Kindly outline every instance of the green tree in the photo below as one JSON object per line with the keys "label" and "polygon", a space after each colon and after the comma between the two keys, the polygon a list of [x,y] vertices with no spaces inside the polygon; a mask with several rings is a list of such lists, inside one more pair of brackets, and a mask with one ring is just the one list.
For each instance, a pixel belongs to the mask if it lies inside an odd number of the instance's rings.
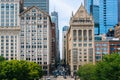
{"label": "green tree", "polygon": [[39,78],[42,77],[43,73],[42,68],[37,64],[32,62],[22,61],[12,60],[10,61],[5,61],[0,64],[0,79],[15,80],[31,80],[35,79],[39,77]]}
{"label": "green tree", "polygon": [[0,62],[5,61],[5,58],[1,56],[0,57]]}
{"label": "green tree", "polygon": [[96,80],[95,73],[95,66],[92,64],[87,64],[85,65],[80,67],[78,71],[77,72],[77,73],[81,80]]}
{"label": "green tree", "polygon": [[120,80],[120,55],[116,53],[112,53],[114,54],[104,56],[103,61],[98,63],[97,63],[96,67],[97,65],[96,70],[96,74],[97,80]]}
{"label": "green tree", "polygon": [[30,64],[29,62],[29,67],[28,67],[30,71],[29,72],[29,77],[30,75],[29,79],[32,80],[35,78],[36,79],[41,78],[43,75],[42,67],[41,67],[37,64],[33,62],[31,62]]}
{"label": "green tree", "polygon": [[78,72],[78,76],[82,79],[80,80],[120,80],[120,54],[114,53],[113,54],[107,55],[104,56],[102,61],[101,61],[97,63],[95,64],[97,65],[87,64],[79,68]]}

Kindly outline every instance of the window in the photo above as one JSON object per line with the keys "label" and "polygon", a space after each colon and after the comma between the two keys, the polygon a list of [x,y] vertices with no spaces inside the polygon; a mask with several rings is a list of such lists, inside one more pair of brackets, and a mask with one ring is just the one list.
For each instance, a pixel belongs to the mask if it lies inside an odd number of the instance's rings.
{"label": "window", "polygon": [[76,47],[76,44],[73,44],[73,47]]}
{"label": "window", "polygon": [[9,4],[6,4],[6,10],[10,9],[9,8]]}
{"label": "window", "polygon": [[24,20],[24,17],[21,17],[21,20]]}
{"label": "window", "polygon": [[84,59],[85,62],[88,60]]}
{"label": "window", "polygon": [[1,56],[4,56],[4,54],[1,54]]}
{"label": "window", "polygon": [[47,38],[44,38],[44,40],[47,40]]}
{"label": "window", "polygon": [[96,50],[100,50],[100,48],[96,48]]}
{"label": "window", "polygon": [[13,56],[13,54],[10,55]]}
{"label": "window", "polygon": [[47,17],[44,17],[44,20],[47,20]]}
{"label": "window", "polygon": [[76,42],[76,38],[75,39],[74,37],[73,42]]}
{"label": "window", "polygon": [[44,25],[44,28],[47,28],[47,25]]}
{"label": "window", "polygon": [[89,47],[92,47],[92,44],[90,42]]}
{"label": "window", "polygon": [[44,48],[47,48],[47,45],[44,45]]}
{"label": "window", "polygon": [[14,10],[14,4],[11,4],[11,9]]}
{"label": "window", "polygon": [[8,54],[5,55],[8,56]]}
{"label": "window", "polygon": [[4,4],[1,4],[1,8],[4,8]]}
{"label": "window", "polygon": [[42,28],[42,25],[38,25],[38,28]]}
{"label": "window", "polygon": [[1,36],[1,38],[4,38],[4,36]]}
{"label": "window", "polygon": [[9,38],[9,36],[6,36],[6,38]]}
{"label": "window", "polygon": [[36,17],[32,17],[32,20],[36,20]]}
{"label": "window", "polygon": [[44,62],[44,64],[47,64],[47,62]]}
{"label": "window", "polygon": [[32,12],[36,12],[36,9],[33,9]]}
{"label": "window", "polygon": [[96,52],[96,54],[101,54],[101,52]]}
{"label": "window", "polygon": [[82,47],[82,44],[79,44],[79,47]]}
{"label": "window", "polygon": [[100,46],[100,44],[96,43],[95,46]]}
{"label": "window", "polygon": [[4,42],[4,40],[1,40],[1,42]]}
{"label": "window", "polygon": [[84,30],[83,33],[84,37],[84,41],[87,41],[87,30]]}
{"label": "window", "polygon": [[103,46],[108,46],[108,45],[104,43],[104,44],[101,45]]}
{"label": "window", "polygon": [[87,44],[84,44],[84,47],[87,47]]}
{"label": "window", "polygon": [[76,30],[73,30],[73,36],[76,36]]}

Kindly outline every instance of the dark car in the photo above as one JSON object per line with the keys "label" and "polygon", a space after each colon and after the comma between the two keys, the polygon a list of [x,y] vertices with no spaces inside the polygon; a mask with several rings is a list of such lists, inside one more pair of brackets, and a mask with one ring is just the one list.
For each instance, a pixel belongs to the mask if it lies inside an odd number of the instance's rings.
{"label": "dark car", "polygon": [[64,79],[68,78],[64,75],[64,77],[63,75]]}

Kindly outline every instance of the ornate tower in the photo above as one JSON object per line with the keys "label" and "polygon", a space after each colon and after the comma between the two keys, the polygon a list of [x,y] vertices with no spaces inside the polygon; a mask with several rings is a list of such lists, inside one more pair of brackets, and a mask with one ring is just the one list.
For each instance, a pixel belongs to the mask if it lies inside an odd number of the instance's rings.
{"label": "ornate tower", "polygon": [[95,61],[94,45],[94,22],[92,16],[93,15],[88,15],[88,14],[84,6],[82,5],[81,5],[77,12],[76,11],[75,15],[72,16],[70,20],[70,27],[67,34],[67,62],[70,67],[71,73],[71,75],[75,75],[74,74],[78,69],[81,66],[87,63],[94,63]]}

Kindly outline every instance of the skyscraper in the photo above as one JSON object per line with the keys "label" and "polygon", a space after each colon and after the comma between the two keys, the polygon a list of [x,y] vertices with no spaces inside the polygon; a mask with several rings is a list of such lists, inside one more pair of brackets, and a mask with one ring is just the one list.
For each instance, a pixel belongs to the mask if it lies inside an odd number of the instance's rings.
{"label": "skyscraper", "polygon": [[45,10],[44,11],[49,13],[49,0],[24,0],[24,6],[27,7],[36,6],[40,8],[41,10]]}
{"label": "skyscraper", "polygon": [[12,0],[3,0],[1,1],[0,2],[0,9],[1,7],[0,12],[0,55],[4,57],[5,57],[6,61],[7,60],[19,59],[20,51],[20,46],[18,45],[20,45],[19,41],[20,43],[20,35],[19,37],[20,33],[20,26],[19,21],[20,5],[20,0],[14,0],[16,1]]}
{"label": "skyscraper", "polygon": [[103,34],[107,32],[109,28],[113,28],[118,22],[118,0],[100,0],[99,11],[99,17],[100,29],[100,33]]}
{"label": "skyscraper", "polygon": [[67,33],[67,38],[66,36],[67,40],[66,39],[67,43],[67,51],[66,49],[67,53],[67,63],[70,67],[71,75],[73,76],[80,66],[81,66],[88,63],[94,63],[95,61],[94,45],[94,23],[93,19],[91,15],[88,15],[88,14],[84,6],[82,5],[81,5],[77,12],[76,11],[75,15],[72,16],[70,20],[70,27]]}
{"label": "skyscraper", "polygon": [[99,34],[100,33],[99,26],[99,0],[84,0],[84,4],[87,11],[89,15],[92,14],[92,17],[93,15],[95,26],[94,24],[95,29],[94,30],[95,34]]}
{"label": "skyscraper", "polygon": [[58,20],[58,12],[54,11],[52,12],[51,13],[51,19],[54,24],[55,22],[55,27],[56,39],[56,51],[57,57],[58,61],[57,59],[58,62],[60,58],[59,47],[59,33]]}
{"label": "skyscraper", "polygon": [[120,22],[120,0],[118,0],[118,22]]}

